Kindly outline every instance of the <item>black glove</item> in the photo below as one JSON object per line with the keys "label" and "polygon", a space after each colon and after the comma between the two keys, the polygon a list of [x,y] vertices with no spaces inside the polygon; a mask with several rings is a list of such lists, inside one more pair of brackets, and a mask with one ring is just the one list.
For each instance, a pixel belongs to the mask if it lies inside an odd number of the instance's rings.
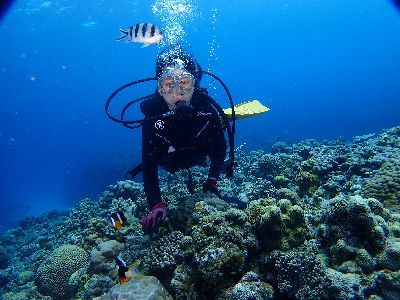
{"label": "black glove", "polygon": [[203,193],[210,192],[214,194],[219,198],[222,199],[222,196],[217,186],[217,180],[214,178],[208,178],[206,182],[203,185]]}

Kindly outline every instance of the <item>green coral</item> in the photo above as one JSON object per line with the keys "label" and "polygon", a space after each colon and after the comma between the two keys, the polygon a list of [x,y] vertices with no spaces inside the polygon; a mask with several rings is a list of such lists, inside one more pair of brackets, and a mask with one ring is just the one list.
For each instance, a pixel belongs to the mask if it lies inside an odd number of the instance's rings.
{"label": "green coral", "polygon": [[368,274],[373,272],[375,268],[376,264],[376,262],[374,258],[364,249],[359,249],[356,254],[356,258],[355,261],[357,265],[358,266],[359,266],[364,274]]}
{"label": "green coral", "polygon": [[357,252],[357,248],[347,245],[345,241],[341,239],[337,240],[336,244],[330,247],[330,253],[331,259],[333,264],[338,265],[342,264],[344,262],[355,259]]}
{"label": "green coral", "polygon": [[342,196],[331,200],[328,205],[322,211],[322,218],[318,234],[320,238],[320,243],[329,255],[329,263],[336,269],[343,273],[375,274],[376,270],[385,269],[395,271],[400,270],[400,242],[393,236],[391,226],[397,223],[395,216],[389,213],[374,199],[364,199],[360,196],[354,196],[346,197]]}
{"label": "green coral", "polygon": [[399,271],[395,272],[391,272],[386,270],[385,271],[381,271],[376,274],[375,277],[376,284],[378,287],[384,299],[393,300],[395,300],[400,299],[400,273]]}
{"label": "green coral", "polygon": [[[197,202],[200,203],[195,210],[197,216],[193,221],[192,226],[188,233],[192,237],[193,261],[193,272],[197,287],[196,291],[206,297],[213,297],[222,289],[231,286],[244,273],[247,266],[245,262],[248,258],[250,253],[254,253],[257,248],[257,241],[255,236],[251,231],[251,227],[247,214],[243,211],[232,208],[222,211],[212,208],[211,205],[204,202]],[[227,274],[227,276],[221,276],[221,274]]]}
{"label": "green coral", "polygon": [[299,189],[299,193],[307,195],[312,195],[318,188],[320,184],[320,182],[318,176],[314,174],[307,171],[302,171],[297,174],[295,179]]}
{"label": "green coral", "polygon": [[[226,243],[218,247],[214,245],[207,247],[200,252],[195,254],[194,259],[198,271],[202,280],[206,281],[209,285],[209,287],[215,287],[223,283],[228,278],[235,278],[235,276],[243,272],[244,262],[243,254],[239,247],[231,243]],[[225,274],[226,278],[222,277],[221,274]]]}
{"label": "green coral", "polygon": [[276,206],[271,200],[261,200],[261,201],[250,206],[246,211],[248,215],[250,222],[254,227],[256,235],[266,249],[272,250],[280,248],[285,249],[300,246],[310,235],[304,214],[304,210],[299,205],[291,205],[290,201],[286,200],[280,200]]}
{"label": "green coral", "polygon": [[289,179],[284,176],[280,175],[274,177],[273,182],[274,186],[278,188],[285,188],[289,185],[290,181]]}
{"label": "green coral", "polygon": [[34,281],[35,277],[35,273],[31,271],[22,271],[22,272],[18,274],[18,284],[21,286],[27,284],[29,282],[30,282]]}
{"label": "green coral", "polygon": [[85,268],[81,268],[75,272],[71,275],[68,281],[68,286],[69,294],[71,295],[75,295],[75,298],[80,299],[78,298],[83,298],[83,294],[82,290],[84,289],[84,285],[85,285],[89,278],[89,276],[87,273],[87,269]]}
{"label": "green coral", "polygon": [[88,267],[88,255],[86,251],[78,246],[70,245],[63,245],[55,250],[45,261],[43,261],[36,272],[35,282],[38,289],[41,294],[52,297],[55,299],[67,299],[68,295],[69,295],[68,284],[69,279],[72,274],[79,269]]}
{"label": "green coral", "polygon": [[396,271],[400,270],[400,242],[393,242],[388,245],[385,249],[378,257],[378,263],[381,268],[390,270],[395,271]]}
{"label": "green coral", "polygon": [[170,285],[171,290],[174,291],[175,299],[179,299],[185,295],[189,297],[189,299],[195,298],[199,297],[195,291],[195,283],[193,273],[193,269],[189,266],[182,264],[178,265],[173,274]]}
{"label": "green coral", "polygon": [[[385,220],[380,216],[374,214],[369,206],[369,201],[359,196],[352,196],[348,197],[337,197],[329,202],[328,206],[322,210],[323,223],[320,227],[320,233],[323,239],[329,238],[327,243],[331,245],[340,239],[346,238],[346,242],[352,246],[366,249],[370,252],[376,252],[384,248],[389,231],[389,228]],[[326,225],[328,230],[322,228]]]}
{"label": "green coral", "polygon": [[295,204],[299,203],[300,199],[300,198],[297,194],[297,193],[287,188],[282,188],[277,191],[277,198],[280,199],[286,199],[290,200],[293,204]]}

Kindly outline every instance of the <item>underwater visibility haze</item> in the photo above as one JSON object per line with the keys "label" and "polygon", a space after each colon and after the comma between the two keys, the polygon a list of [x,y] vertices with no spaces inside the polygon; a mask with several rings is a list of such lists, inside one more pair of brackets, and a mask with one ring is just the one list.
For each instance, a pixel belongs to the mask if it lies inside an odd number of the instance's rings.
{"label": "underwater visibility haze", "polygon": [[[12,224],[21,216],[53,208],[67,208],[83,197],[94,197],[108,185],[121,177],[127,167],[137,162],[140,151],[140,130],[131,132],[115,125],[105,117],[103,107],[106,97],[116,88],[124,83],[154,75],[155,58],[162,45],[142,49],[139,45],[115,41],[120,29],[142,22],[152,22],[160,26],[171,25],[151,11],[155,3],[139,1],[76,3],[72,1],[15,1],[2,18],[0,32],[0,79],[2,94],[1,126],[2,162],[1,225],[3,229]],[[344,138],[377,131],[397,124],[400,99],[399,76],[400,22],[399,13],[390,1],[339,1],[324,3],[317,1],[233,1],[216,3],[205,1],[180,1],[195,8],[189,17],[183,18],[184,44],[188,45],[204,69],[208,68],[224,80],[230,89],[236,103],[257,98],[271,108],[271,112],[263,116],[238,123],[237,144],[247,142],[248,150],[259,148],[267,149],[277,138],[287,141],[296,141],[309,138],[323,139]]]}
{"label": "underwater visibility haze", "polygon": [[[156,55],[162,45],[142,49],[138,44],[128,44],[115,41],[119,29],[145,21],[162,24],[152,10],[152,3],[138,1],[82,3],[67,1],[15,1],[1,21],[1,64],[2,116],[1,120],[2,166],[3,171],[1,205],[3,229],[20,217],[52,208],[59,209],[69,207],[83,197],[94,197],[108,185],[121,177],[127,167],[138,161],[140,150],[140,130],[133,132],[117,127],[105,117],[103,107],[106,97],[116,88],[124,83],[153,75]],[[237,145],[245,141],[250,149],[267,148],[278,138],[289,141],[311,138],[321,139],[344,138],[377,131],[397,124],[400,98],[399,77],[400,21],[399,14],[389,1],[375,1],[363,4],[358,1],[338,1],[334,3],[322,3],[318,1],[252,1],[248,3],[239,1],[217,4],[203,0],[184,24],[185,40],[204,69],[211,68],[229,87],[236,103],[257,98],[272,109],[264,116],[238,123]]]}
{"label": "underwater visibility haze", "polygon": [[[229,299],[272,299],[286,296],[299,299],[324,298],[317,286],[336,295],[333,299],[349,299],[374,295],[387,299],[400,293],[398,284],[392,284],[400,269],[399,227],[400,87],[400,1],[323,1],[315,0],[237,1],[184,0],[74,1],[18,0],[2,2],[0,18],[0,134],[1,156],[0,231],[2,235],[0,246],[0,283],[5,299],[17,299],[18,294],[35,300],[39,293],[58,299],[92,299],[101,295],[95,287],[101,276],[105,294],[114,285],[116,276],[109,270],[114,261],[94,261],[85,255],[110,247],[117,256],[122,252],[129,265],[141,258],[145,275],[133,275],[138,280],[146,280],[164,295]],[[174,223],[161,234],[161,240],[144,239],[138,221],[147,212],[141,181],[124,181],[124,173],[141,161],[141,129],[129,130],[107,118],[104,108],[107,97],[120,86],[132,81],[155,76],[155,60],[163,48],[178,43],[193,55],[204,69],[217,75],[228,87],[236,104],[256,99],[271,110],[258,116],[237,121],[235,144],[239,147],[237,175],[233,182],[224,178],[220,185],[221,191],[241,196],[249,206],[246,210],[233,210],[217,199],[200,195],[188,196],[184,175],[161,174],[161,187],[168,207],[183,219],[188,229]],[[80,257],[66,279],[51,284],[58,287],[59,294],[44,283],[48,280],[43,260],[58,253]],[[129,101],[153,93],[157,87],[153,81],[127,89],[117,97],[113,113]],[[146,23],[154,24],[156,34],[163,34],[150,45],[129,35],[129,27]],[[223,108],[229,107],[229,100],[219,82],[205,76],[201,83]],[[283,269],[306,260],[311,283],[300,282],[300,289]],[[92,287],[65,284],[76,271],[88,263],[91,267],[87,274]],[[116,233],[107,221],[113,209],[125,211],[128,225]],[[43,236],[47,225],[52,239],[24,240],[30,229]],[[356,274],[351,279],[357,293],[344,283],[342,289],[331,283],[343,280],[342,274]],[[23,244],[29,245],[13,262],[6,252]],[[33,268],[24,270],[24,279],[11,266],[25,264],[28,256]],[[255,290],[254,281],[264,286],[246,298],[239,298],[241,289]],[[358,208],[360,221],[368,228],[360,231],[351,216]],[[200,167],[194,174],[195,183],[201,184],[207,173]],[[204,219],[221,224],[221,230],[207,231]],[[376,278],[370,291],[362,284],[363,275]],[[142,118],[137,104],[130,112],[131,118]],[[218,257],[219,264],[214,271],[210,266],[210,257]],[[329,265],[323,265],[316,259],[324,251]],[[153,279],[164,272],[169,279],[159,277],[165,290]],[[218,279],[218,272],[229,272],[229,280]],[[348,225],[339,229],[338,216]],[[195,266],[185,263],[187,257],[194,258]],[[180,257],[168,252],[170,248],[178,249]],[[265,239],[265,230],[273,234],[272,240]],[[186,281],[177,283],[171,280],[183,277]],[[177,200],[182,194],[186,197],[184,203]],[[139,244],[150,252],[141,253]],[[213,241],[228,237],[223,243]]]}

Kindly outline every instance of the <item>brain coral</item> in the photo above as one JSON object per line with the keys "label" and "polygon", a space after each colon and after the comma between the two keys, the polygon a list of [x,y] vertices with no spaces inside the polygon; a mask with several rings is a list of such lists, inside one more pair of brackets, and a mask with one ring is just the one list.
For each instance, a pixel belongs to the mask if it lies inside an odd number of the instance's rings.
{"label": "brain coral", "polygon": [[88,255],[86,251],[78,246],[70,245],[63,245],[55,250],[39,267],[36,272],[35,282],[40,293],[47,296],[50,296],[54,299],[68,299],[68,282],[71,275],[80,268],[86,268],[88,264]]}

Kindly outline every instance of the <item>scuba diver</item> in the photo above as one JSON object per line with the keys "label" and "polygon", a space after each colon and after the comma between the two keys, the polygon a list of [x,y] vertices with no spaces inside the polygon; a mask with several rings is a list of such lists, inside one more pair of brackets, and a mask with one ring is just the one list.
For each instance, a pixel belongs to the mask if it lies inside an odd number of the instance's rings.
{"label": "scuba diver", "polygon": [[[156,232],[167,216],[166,204],[162,200],[159,183],[158,170],[159,165],[172,174],[186,168],[189,174],[188,187],[189,191],[192,195],[194,191],[190,168],[196,165],[207,165],[207,158],[210,162],[208,176],[203,185],[203,192],[211,192],[221,199],[234,204],[240,208],[246,207],[246,203],[232,197],[222,196],[218,188],[218,181],[222,172],[228,177],[232,176],[236,162],[234,156],[235,111],[237,107],[239,117],[243,118],[259,114],[270,110],[255,100],[234,106],[231,96],[225,84],[216,76],[208,71],[204,71],[193,57],[189,55],[180,47],[173,47],[162,51],[158,56],[156,62],[156,78],[148,78],[125,84],[115,91],[107,100],[105,109],[109,118],[131,129],[142,126],[142,162],[126,174],[133,178],[142,171],[145,194],[151,211],[141,221],[142,228],[145,234]],[[130,86],[152,80],[157,81],[157,88],[156,92],[148,96],[133,100],[124,107],[120,118],[113,117],[109,110],[111,100],[120,92]],[[204,73],[220,82],[227,94],[230,101],[231,108],[223,110],[215,100],[208,95],[206,89],[200,87],[200,82]],[[125,113],[130,106],[140,101],[140,109],[144,115],[144,119],[138,120],[124,120]],[[229,158],[225,160],[227,145],[224,134],[226,129],[229,142]]]}
{"label": "scuba diver", "polygon": [[[161,53],[156,61],[156,75],[158,79],[157,88],[158,93],[141,103],[141,109],[147,120],[142,125],[142,169],[144,189],[151,211],[141,222],[143,232],[154,231],[168,214],[160,193],[158,170],[159,165],[171,173],[197,165],[204,165],[207,156],[210,160],[210,166],[207,179],[203,185],[203,191],[212,193],[221,199],[222,197],[217,185],[224,163],[227,148],[224,133],[219,114],[209,101],[210,97],[200,89],[200,82],[202,74],[199,70],[199,66],[195,60],[178,48],[170,51]],[[171,111],[175,112],[166,118],[152,118],[167,113]]]}

